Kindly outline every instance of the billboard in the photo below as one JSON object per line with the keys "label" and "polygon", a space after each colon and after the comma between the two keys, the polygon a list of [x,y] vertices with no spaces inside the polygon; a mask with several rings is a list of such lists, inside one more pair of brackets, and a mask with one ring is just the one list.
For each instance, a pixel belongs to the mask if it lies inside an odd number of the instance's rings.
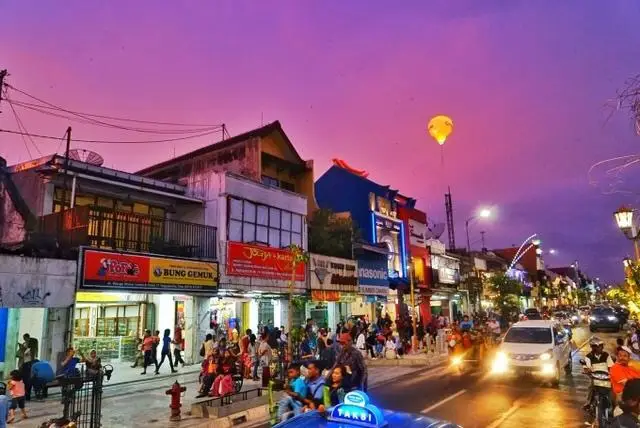
{"label": "billboard", "polygon": [[358,259],[358,280],[360,293],[366,295],[380,295],[385,296],[388,294],[389,286],[389,282],[387,264],[387,260],[368,260]]}
{"label": "billboard", "polygon": [[219,263],[174,257],[111,251],[83,248],[80,254],[80,268],[78,272],[78,289],[83,290],[95,290],[147,292],[188,292],[213,293],[217,292],[219,277]]}
{"label": "billboard", "polygon": [[[228,245],[226,274],[230,276],[240,276],[267,279],[286,280],[291,280],[292,274],[292,256],[288,249],[280,249],[249,244],[238,242],[229,241]],[[305,281],[305,263],[300,263],[296,266],[295,281]]]}

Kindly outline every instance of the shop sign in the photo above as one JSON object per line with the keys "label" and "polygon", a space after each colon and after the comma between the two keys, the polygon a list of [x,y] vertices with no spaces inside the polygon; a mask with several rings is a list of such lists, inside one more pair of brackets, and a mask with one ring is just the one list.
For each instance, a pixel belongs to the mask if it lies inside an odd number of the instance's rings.
{"label": "shop sign", "polygon": [[[292,254],[287,250],[261,246],[237,242],[228,241],[227,266],[227,275],[282,280],[291,280],[292,274]],[[296,266],[295,277],[296,281],[305,281],[305,263],[300,263]]]}
{"label": "shop sign", "polygon": [[412,219],[409,219],[408,222],[410,238],[410,244],[415,246],[422,247],[422,248],[426,247],[427,225]]}
{"label": "shop sign", "polygon": [[340,297],[339,302],[342,303],[354,303],[356,300],[356,294],[354,293],[340,293]]}
{"label": "shop sign", "polygon": [[355,291],[358,283],[356,275],[356,263],[354,260],[310,254],[311,271],[310,284],[312,290],[328,290]]}
{"label": "shop sign", "polygon": [[218,263],[199,261],[174,257],[154,256],[143,254],[98,250],[83,248],[80,254],[80,266],[78,280],[80,290],[91,290],[100,289],[112,291],[123,290],[141,292],[186,292],[184,291],[215,293],[218,286],[219,274]]}
{"label": "shop sign", "polygon": [[331,290],[312,290],[311,295],[312,301],[325,302],[336,302],[340,301],[340,292]]}
{"label": "shop sign", "polygon": [[388,269],[386,260],[358,260],[358,272],[359,290],[361,294],[368,295],[387,295],[389,288]]}

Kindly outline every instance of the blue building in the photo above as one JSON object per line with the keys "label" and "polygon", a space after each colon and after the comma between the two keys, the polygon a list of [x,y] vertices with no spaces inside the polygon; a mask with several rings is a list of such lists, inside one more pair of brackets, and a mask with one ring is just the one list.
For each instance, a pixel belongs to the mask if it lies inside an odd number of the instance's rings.
{"label": "blue building", "polygon": [[[381,260],[379,250],[381,247],[386,250],[386,269],[389,280],[373,282],[368,285],[379,287],[383,284],[395,286],[406,283],[408,256],[408,250],[404,223],[397,215],[398,202],[407,207],[414,208],[415,200],[401,195],[389,186],[378,184],[368,179],[365,172],[353,170],[341,161],[334,161],[334,165],[315,182],[315,195],[318,206],[329,209],[336,213],[348,213],[361,232],[366,245],[360,248],[374,248],[379,251],[366,251],[356,253],[360,268],[373,269],[372,263],[384,263],[384,255]],[[370,302],[375,289],[369,288],[360,280],[361,293],[369,297],[366,302]],[[402,303],[396,301],[388,303]]]}

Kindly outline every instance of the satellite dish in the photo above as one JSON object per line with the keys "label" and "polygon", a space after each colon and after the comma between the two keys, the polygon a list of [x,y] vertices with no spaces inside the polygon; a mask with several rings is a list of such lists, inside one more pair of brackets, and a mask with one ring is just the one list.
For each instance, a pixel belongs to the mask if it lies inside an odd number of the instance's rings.
{"label": "satellite dish", "polygon": [[427,232],[425,238],[426,239],[439,239],[445,231],[445,223],[432,223],[430,222],[427,226]]}
{"label": "satellite dish", "polygon": [[82,149],[70,149],[69,152],[69,159],[86,163],[97,166],[101,166],[104,162],[103,157],[97,153],[90,150]]}

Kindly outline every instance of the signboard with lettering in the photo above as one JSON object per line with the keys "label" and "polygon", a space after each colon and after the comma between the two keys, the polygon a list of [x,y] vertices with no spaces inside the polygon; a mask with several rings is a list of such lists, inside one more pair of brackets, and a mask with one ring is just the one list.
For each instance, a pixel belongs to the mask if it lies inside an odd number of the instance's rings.
{"label": "signboard with lettering", "polygon": [[121,252],[82,248],[80,255],[80,263],[78,279],[78,289],[83,290],[94,290],[150,292],[183,292],[187,291],[213,293],[217,292],[219,276],[219,267],[217,262],[208,262],[182,258],[151,255],[146,254]]}
{"label": "signboard with lettering", "polygon": [[[228,241],[227,264],[227,275],[282,280],[291,280],[292,274],[292,254],[286,249],[281,249],[255,245],[238,242]],[[295,278],[296,281],[305,281],[305,263],[300,263],[296,265]]]}
{"label": "signboard with lettering", "polygon": [[373,428],[383,427],[387,425],[385,421],[384,416],[381,410],[370,403],[369,397],[363,391],[351,391],[345,395],[343,402],[332,408],[328,419],[332,422],[336,422],[341,426],[346,426],[353,425],[362,427]]}
{"label": "signboard with lettering", "polygon": [[388,269],[386,260],[382,259],[383,260],[358,260],[358,275],[359,289],[361,294],[370,295],[381,295],[386,296],[389,290]]}
{"label": "signboard with lettering", "polygon": [[312,290],[334,290],[352,292],[357,291],[358,282],[357,277],[357,265],[356,261],[347,259],[332,257],[316,254],[310,254],[310,286]]}
{"label": "signboard with lettering", "polygon": [[410,241],[410,245],[412,245],[424,248],[426,247],[427,225],[412,219],[409,219],[408,221]]}

